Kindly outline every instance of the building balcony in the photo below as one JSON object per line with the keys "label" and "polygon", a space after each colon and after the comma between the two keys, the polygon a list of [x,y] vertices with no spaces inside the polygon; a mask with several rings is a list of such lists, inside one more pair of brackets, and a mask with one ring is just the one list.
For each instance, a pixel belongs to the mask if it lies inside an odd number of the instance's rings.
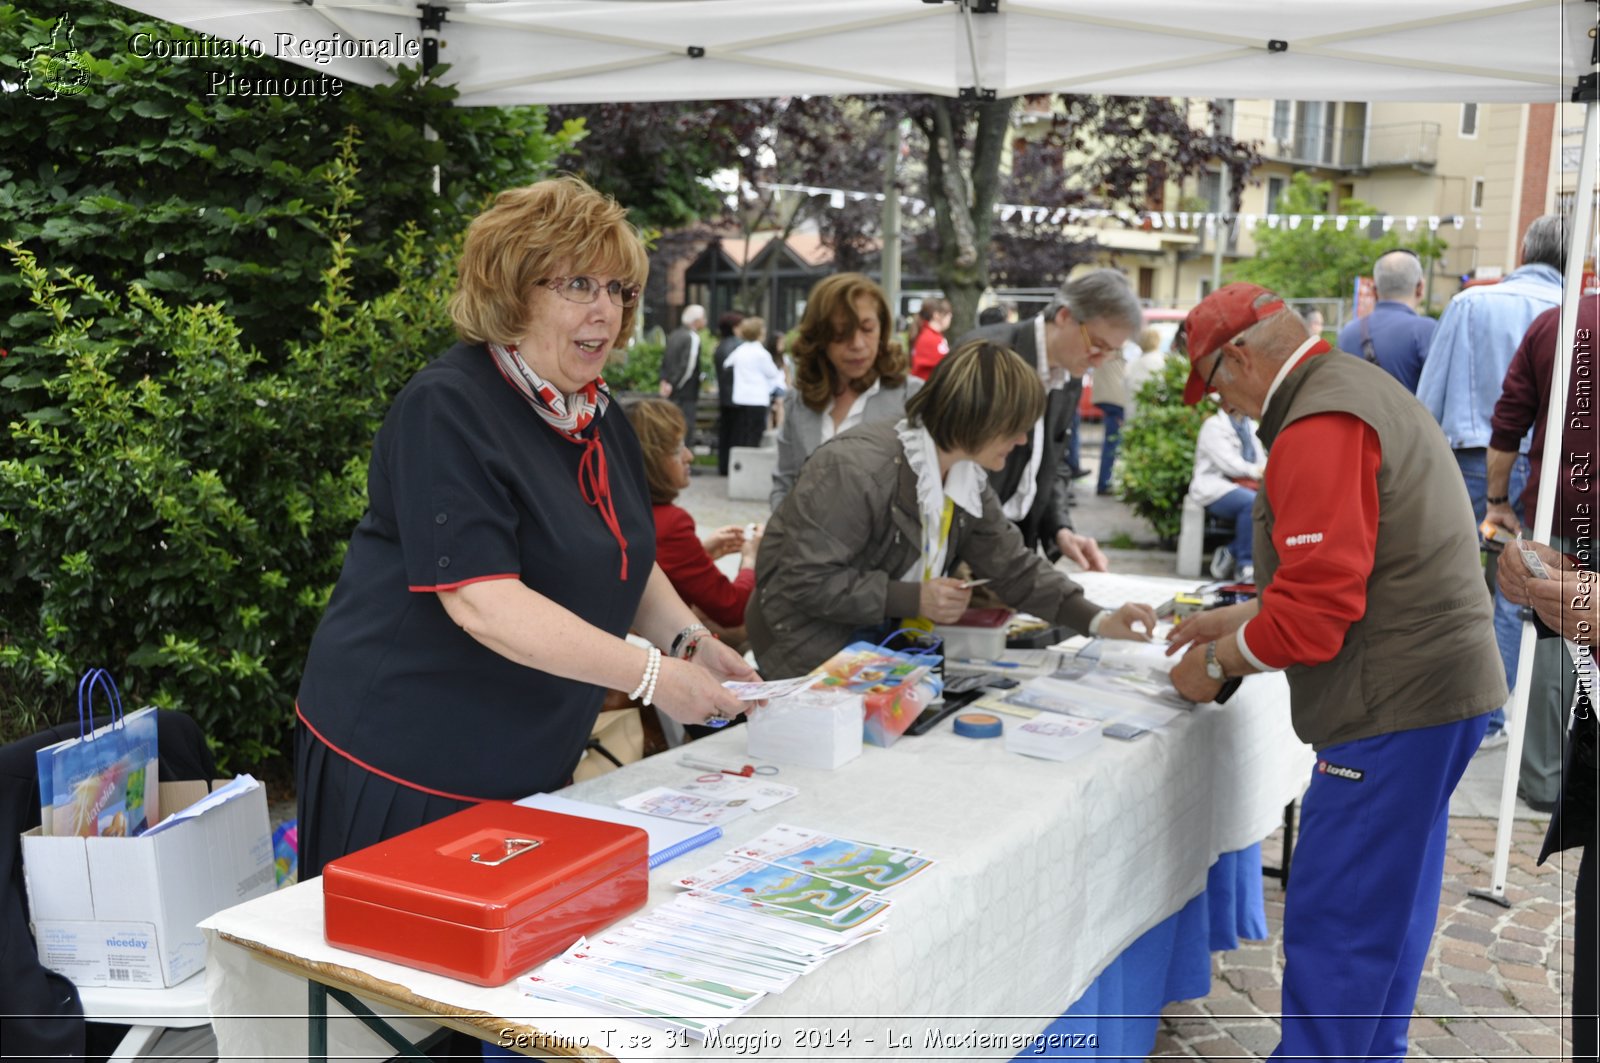
{"label": "building balcony", "polygon": [[1353,171],[1392,167],[1431,167],[1436,165],[1440,127],[1438,123],[1423,121],[1367,126],[1340,126],[1310,123],[1274,122],[1271,118],[1250,116],[1236,118],[1233,134],[1238,138],[1257,142],[1265,160],[1297,166]]}

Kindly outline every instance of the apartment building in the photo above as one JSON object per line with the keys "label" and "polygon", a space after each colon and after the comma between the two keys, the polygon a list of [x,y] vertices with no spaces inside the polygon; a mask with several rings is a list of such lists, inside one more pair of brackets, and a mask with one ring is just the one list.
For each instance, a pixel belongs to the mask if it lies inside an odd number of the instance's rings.
{"label": "apartment building", "polygon": [[[1097,223],[1091,228],[1105,249],[1101,262],[1126,270],[1144,298],[1154,305],[1190,306],[1210,290],[1218,265],[1225,281],[1231,263],[1255,254],[1254,227],[1278,212],[1278,201],[1296,171],[1332,185],[1334,200],[1360,199],[1390,217],[1398,232],[1435,225],[1449,247],[1428,278],[1429,302],[1438,310],[1462,285],[1462,278],[1493,279],[1516,268],[1521,231],[1538,215],[1571,206],[1581,148],[1582,112],[1579,105],[1240,100],[1225,105],[1223,121],[1234,137],[1257,143],[1264,162],[1252,175],[1238,208],[1236,223],[1222,231],[1219,257],[1216,230],[1192,213],[1230,214],[1223,197],[1227,181],[1220,167],[1199,178],[1169,185],[1156,209],[1190,220],[1188,225],[1128,228],[1112,221]],[[1304,217],[1300,224],[1333,224],[1338,202],[1328,204],[1324,222]],[[1208,121],[1205,104],[1192,105],[1197,123]]]}

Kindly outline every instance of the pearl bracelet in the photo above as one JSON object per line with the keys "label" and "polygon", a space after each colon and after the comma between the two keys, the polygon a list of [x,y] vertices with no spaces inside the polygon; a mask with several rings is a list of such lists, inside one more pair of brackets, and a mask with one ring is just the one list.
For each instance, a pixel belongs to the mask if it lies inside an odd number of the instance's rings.
{"label": "pearl bracelet", "polygon": [[645,706],[650,704],[649,694],[653,694],[655,682],[659,674],[661,656],[661,651],[653,646],[648,649],[646,664],[643,675],[638,686],[629,695],[630,702],[638,700],[643,696]]}
{"label": "pearl bracelet", "polygon": [[662,657],[659,650],[655,650],[652,660],[654,667],[648,677],[648,687],[644,692],[641,703],[645,707],[652,706],[660,673]]}

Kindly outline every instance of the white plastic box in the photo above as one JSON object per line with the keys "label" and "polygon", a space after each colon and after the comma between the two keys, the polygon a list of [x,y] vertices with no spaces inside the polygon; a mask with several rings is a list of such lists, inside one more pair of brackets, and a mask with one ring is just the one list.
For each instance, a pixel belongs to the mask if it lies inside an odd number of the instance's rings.
{"label": "white plastic box", "polygon": [[750,756],[794,766],[832,770],[860,756],[862,751],[864,702],[860,695],[806,689],[770,702],[747,718],[747,750]]}
{"label": "white plastic box", "polygon": [[[205,939],[196,924],[218,911],[273,890],[275,873],[264,787],[258,783],[251,790],[164,831],[132,838],[42,836],[37,828],[21,836],[24,874],[40,961],[80,985],[159,989],[179,983],[205,966]],[[206,782],[161,783],[160,807],[169,817],[207,795]]]}
{"label": "white plastic box", "polygon": [[731,447],[730,451],[729,470],[727,489],[729,499],[740,500],[765,501],[770,497],[777,456],[776,448]]}
{"label": "white plastic box", "polygon": [[973,659],[992,660],[1001,658],[1006,648],[1007,623],[996,626],[934,625],[933,634],[943,640],[942,653],[946,659]]}

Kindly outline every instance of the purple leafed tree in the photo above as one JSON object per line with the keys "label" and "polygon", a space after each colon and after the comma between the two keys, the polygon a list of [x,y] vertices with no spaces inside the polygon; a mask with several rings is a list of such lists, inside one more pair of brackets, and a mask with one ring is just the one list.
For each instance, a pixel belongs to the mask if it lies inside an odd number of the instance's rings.
{"label": "purple leafed tree", "polygon": [[[967,101],[934,96],[886,95],[866,97],[803,97],[699,103],[619,104],[551,108],[555,121],[583,120],[588,132],[569,165],[631,207],[642,223],[666,229],[702,224],[728,238],[768,229],[787,237],[799,224],[814,223],[841,270],[867,267],[879,250],[883,206],[872,194],[884,191],[886,156],[898,150],[898,190],[931,208],[906,220],[903,238],[907,272],[931,271],[953,304],[955,331],[971,326],[982,291],[991,285],[1050,286],[1096,252],[1096,244],[1063,235],[1058,208],[1162,210],[1166,182],[1201,173],[1219,161],[1228,164],[1234,205],[1259,157],[1251,145],[1192,127],[1184,102],[1151,97],[1045,96]],[[863,197],[774,193],[770,184],[807,185],[867,194]],[[1000,202],[1047,208],[999,223],[994,208]],[[712,174],[736,171],[742,191],[732,195],[711,186]],[[745,277],[746,291],[759,290],[763,278]]]}

